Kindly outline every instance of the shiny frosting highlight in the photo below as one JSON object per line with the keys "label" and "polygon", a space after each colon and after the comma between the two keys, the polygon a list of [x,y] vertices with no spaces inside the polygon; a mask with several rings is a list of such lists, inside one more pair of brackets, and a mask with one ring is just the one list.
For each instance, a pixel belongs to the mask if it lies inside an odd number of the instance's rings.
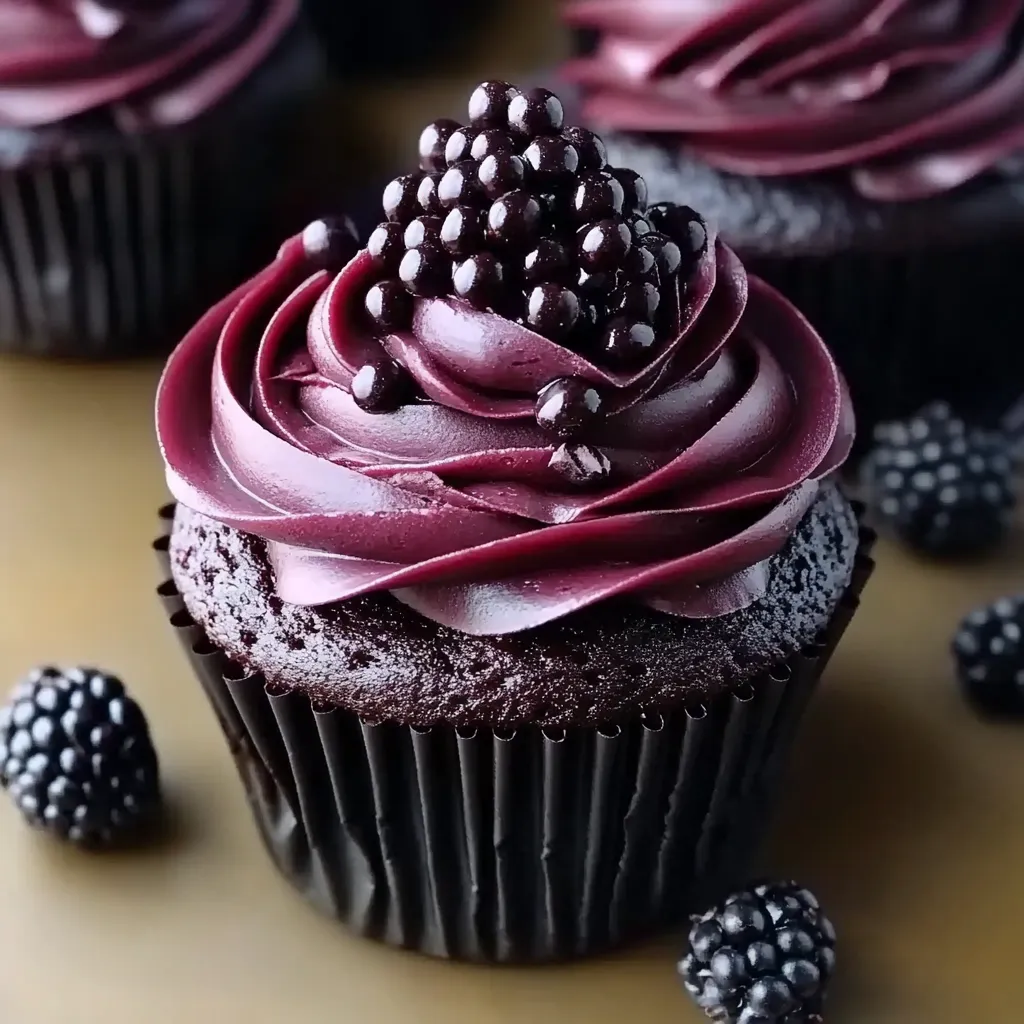
{"label": "shiny frosting highlight", "polygon": [[110,108],[117,125],[127,131],[187,123],[223,100],[262,62],[298,17],[299,0],[35,0],[0,0],[0,127],[32,128],[48,125],[103,108]]}
{"label": "shiny frosting highlight", "polygon": [[568,76],[584,86],[585,115],[596,124],[622,130],[678,134],[685,146],[714,167],[750,176],[796,175],[837,170],[848,171],[859,194],[883,202],[924,198],[948,191],[1022,154],[1024,141],[1024,0],[575,0],[566,8],[569,23],[599,33],[597,52],[568,66]]}
{"label": "shiny frosting highlight", "polygon": [[[157,430],[174,499],[222,523],[265,539],[279,597],[292,604],[322,605],[382,589],[439,623],[473,634],[501,634],[534,627],[613,596],[625,595],[671,614],[705,617],[740,609],[765,592],[767,560],[780,550],[817,495],[818,480],[838,467],[849,451],[854,431],[849,399],[832,357],[813,329],[780,295],[746,273],[733,252],[713,239],[682,295],[674,333],[644,368],[628,374],[612,373],[517,324],[450,299],[417,299],[412,332],[383,339],[384,349],[413,376],[423,396],[391,414],[362,412],[348,392],[353,376],[381,347],[360,325],[362,298],[376,272],[364,251],[337,274],[311,271],[300,237],[286,242],[274,263],[212,309],[186,337],[168,362],[157,396]],[[575,490],[549,467],[553,442],[533,421],[535,394],[548,381],[573,374],[598,385],[612,414],[581,441],[600,447],[613,466],[603,490]]]}

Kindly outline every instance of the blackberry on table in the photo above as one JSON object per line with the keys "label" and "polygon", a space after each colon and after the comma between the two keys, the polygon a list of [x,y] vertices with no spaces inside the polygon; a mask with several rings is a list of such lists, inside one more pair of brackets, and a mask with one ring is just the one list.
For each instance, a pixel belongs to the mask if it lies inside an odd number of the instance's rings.
{"label": "blackberry on table", "polygon": [[952,646],[959,681],[969,701],[982,711],[995,714],[1024,715],[1024,594],[1003,598],[988,606],[974,610],[961,622],[954,636]]}
{"label": "blackberry on table", "polygon": [[883,523],[889,525],[902,540],[919,551],[942,556],[970,555],[989,549],[1001,540],[1016,502],[1014,467],[1006,437],[999,432],[969,426],[944,403],[934,403],[909,420],[883,424],[875,430],[876,447],[866,459],[861,472],[867,496]]}
{"label": "blackberry on table", "polygon": [[65,671],[47,667],[35,670],[13,690],[9,703],[0,710],[0,781],[29,824],[86,848],[107,846],[130,835],[151,818],[160,802],[158,762],[144,714],[116,677],[94,669],[76,668]]}
{"label": "blackberry on table", "polygon": [[723,1024],[817,1024],[821,1022],[825,993],[835,967],[835,932],[812,892],[793,883],[762,883],[734,894],[695,920],[689,935],[687,951],[677,967],[685,989],[710,1018]]}

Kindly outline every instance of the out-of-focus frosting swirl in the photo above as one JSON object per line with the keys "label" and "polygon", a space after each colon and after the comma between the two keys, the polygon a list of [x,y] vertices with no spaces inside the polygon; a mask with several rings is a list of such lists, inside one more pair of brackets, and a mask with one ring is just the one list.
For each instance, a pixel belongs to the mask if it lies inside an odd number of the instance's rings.
{"label": "out-of-focus frosting swirl", "polygon": [[0,0],[0,127],[32,128],[47,125],[107,107],[123,130],[184,124],[219,103],[261,63],[297,19],[299,0],[77,0]]}
{"label": "out-of-focus frosting swirl", "polygon": [[[179,503],[266,541],[279,597],[292,604],[321,605],[384,589],[426,616],[470,634],[500,634],[530,628],[615,595],[628,595],[672,614],[702,617],[740,609],[764,593],[766,560],[779,551],[817,495],[818,480],[841,464],[853,440],[849,396],[829,352],[812,328],[782,297],[746,273],[733,252],[713,239],[684,291],[678,330],[641,371],[615,374],[508,320],[450,299],[417,299],[412,332],[383,339],[384,348],[414,378],[425,397],[386,415],[363,412],[348,392],[353,376],[381,345],[360,327],[361,298],[376,272],[364,251],[336,275],[311,271],[299,237],[285,243],[276,262],[213,308],[187,336],[169,360],[157,396],[157,428],[171,490]],[[574,374],[599,385],[611,415],[582,440],[600,447],[612,464],[612,476],[602,490],[574,490],[549,467],[553,444],[533,419],[535,395],[549,381]]]}
{"label": "out-of-focus frosting swirl", "polygon": [[570,65],[567,74],[585,88],[584,114],[596,123],[621,130],[678,134],[685,145],[711,165],[736,173],[766,176],[849,170],[856,190],[868,198],[890,201],[923,198],[954,188],[1024,152],[1024,0],[575,0],[566,11],[571,24],[598,32],[600,41],[593,56]]}

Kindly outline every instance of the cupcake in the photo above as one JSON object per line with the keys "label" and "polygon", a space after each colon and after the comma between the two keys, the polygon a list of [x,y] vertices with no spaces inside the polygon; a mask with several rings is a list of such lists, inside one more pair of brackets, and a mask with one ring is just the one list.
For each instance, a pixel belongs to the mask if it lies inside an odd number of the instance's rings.
{"label": "cupcake", "polygon": [[136,354],[175,340],[209,302],[256,270],[275,250],[260,253],[286,146],[288,121],[316,77],[316,51],[298,21],[298,0],[157,0],[141,4],[103,0],[0,0],[0,351],[92,358]]}
{"label": "cupcake", "polygon": [[157,429],[173,499],[158,548],[170,576],[159,589],[229,740],[265,842],[281,871],[316,904],[363,934],[435,955],[488,961],[535,961],[584,956],[671,923],[739,880],[762,829],[796,723],[853,609],[870,565],[856,513],[832,482],[854,439],[849,398],[828,348],[789,302],[753,276],[692,210],[666,205],[648,210],[643,178],[608,166],[600,138],[563,122],[562,106],[551,93],[486,82],[473,93],[468,124],[432,123],[420,138],[420,167],[384,189],[382,222],[359,251],[344,221],[318,221],[283,244],[274,263],[212,308],[172,354],[157,393]]}
{"label": "cupcake", "polygon": [[467,29],[478,21],[486,10],[492,10],[492,5],[479,6],[467,0],[394,0],[381,4],[363,3],[358,5],[341,3],[336,0],[306,0],[310,21],[315,28],[334,71],[345,78],[370,72],[404,73],[438,60]]}
{"label": "cupcake", "polygon": [[1024,150],[1024,5],[1020,0],[909,0],[900,4],[861,0],[828,6],[804,0],[726,0],[718,4],[656,3],[651,0],[578,0],[565,9],[589,52],[569,65],[565,75],[580,86],[584,119],[606,129],[611,157],[644,173],[653,198],[689,202],[707,214],[748,265],[792,299],[821,331],[849,379],[862,428],[906,415],[930,400],[948,399],[965,415],[991,421],[1014,399],[1024,376],[1023,318],[1014,269],[1024,258],[1024,204],[1020,157]]}

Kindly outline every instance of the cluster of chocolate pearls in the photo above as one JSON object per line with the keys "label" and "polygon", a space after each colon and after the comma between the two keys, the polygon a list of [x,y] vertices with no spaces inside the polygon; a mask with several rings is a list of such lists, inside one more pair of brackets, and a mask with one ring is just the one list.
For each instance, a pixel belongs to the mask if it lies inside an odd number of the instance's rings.
{"label": "cluster of chocolate pearls", "polygon": [[[559,98],[542,87],[523,92],[506,83],[493,81],[478,85],[469,99],[467,125],[443,119],[426,126],[419,139],[419,171],[393,179],[383,192],[384,221],[371,233],[366,248],[382,275],[367,291],[364,304],[374,331],[384,336],[411,327],[414,298],[454,297],[507,318],[614,371],[628,372],[642,365],[675,326],[679,280],[684,283],[708,244],[701,218],[686,206],[648,203],[646,182],[633,171],[608,167],[603,140],[585,128],[566,126]],[[604,415],[599,392],[577,377],[551,381],[537,397],[536,421],[563,442],[577,438]],[[576,484],[604,478],[609,468],[603,454],[579,445],[564,445],[553,465]],[[402,385],[398,375],[367,367],[366,379],[381,382],[356,400],[372,412],[392,408]]]}

